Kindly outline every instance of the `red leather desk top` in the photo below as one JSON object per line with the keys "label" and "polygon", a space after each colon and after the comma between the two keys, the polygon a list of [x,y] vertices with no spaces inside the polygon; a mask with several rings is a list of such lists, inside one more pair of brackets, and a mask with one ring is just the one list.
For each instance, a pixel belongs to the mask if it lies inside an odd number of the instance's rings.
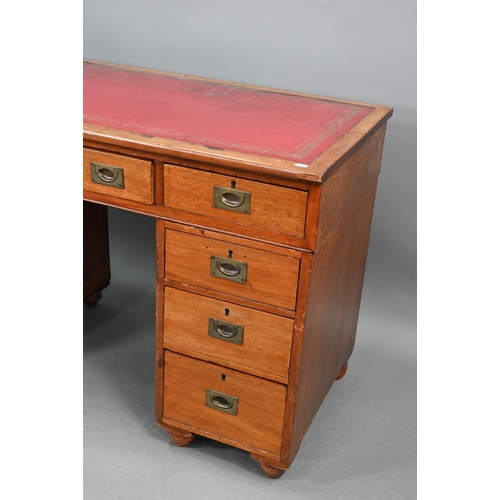
{"label": "red leather desk top", "polygon": [[294,161],[303,164],[309,164],[331,146],[372,111],[373,107],[287,94],[260,89],[251,89],[235,85],[198,80],[180,76],[163,75],[88,63],[84,63],[84,123],[98,125],[158,137],[198,144],[215,149],[223,149]]}

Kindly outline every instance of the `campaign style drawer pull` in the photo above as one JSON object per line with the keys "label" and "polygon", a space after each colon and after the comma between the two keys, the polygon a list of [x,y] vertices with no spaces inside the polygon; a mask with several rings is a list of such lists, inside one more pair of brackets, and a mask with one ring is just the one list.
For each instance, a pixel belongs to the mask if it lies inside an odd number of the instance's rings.
{"label": "campaign style drawer pull", "polygon": [[247,263],[242,262],[227,258],[223,258],[218,256],[211,256],[211,269],[210,271],[212,276],[242,283],[246,283],[247,275]]}
{"label": "campaign style drawer pull", "polygon": [[250,209],[251,193],[230,188],[226,188],[219,186],[213,186],[213,207],[245,214],[250,214]]}
{"label": "campaign style drawer pull", "polygon": [[91,178],[92,182],[99,184],[118,188],[123,190],[124,182],[123,169],[121,168],[90,162]]}
{"label": "campaign style drawer pull", "polygon": [[243,344],[243,336],[244,328],[243,326],[234,324],[224,321],[213,318],[209,318],[208,335],[214,338],[241,345]]}
{"label": "campaign style drawer pull", "polygon": [[206,391],[205,404],[207,406],[220,411],[234,415],[237,415],[238,407],[238,398],[213,390],[207,388]]}
{"label": "campaign style drawer pull", "polygon": [[223,275],[228,276],[235,276],[239,275],[241,271],[241,267],[232,263],[226,262],[222,262],[221,264],[220,260],[217,264],[217,266],[219,270]]}

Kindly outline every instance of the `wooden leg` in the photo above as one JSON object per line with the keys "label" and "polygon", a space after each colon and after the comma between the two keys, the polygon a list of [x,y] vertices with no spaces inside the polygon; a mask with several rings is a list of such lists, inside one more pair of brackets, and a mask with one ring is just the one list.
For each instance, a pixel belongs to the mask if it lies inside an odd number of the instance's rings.
{"label": "wooden leg", "polygon": [[102,293],[100,292],[94,292],[96,293],[92,293],[84,299],[85,302],[87,306],[91,307],[95,307],[100,299],[102,298]]}
{"label": "wooden leg", "polygon": [[339,373],[336,378],[336,380],[339,380],[343,378],[347,371],[348,367],[348,363],[346,362],[341,369]]}
{"label": "wooden leg", "polygon": [[189,432],[180,429],[176,430],[167,429],[169,436],[173,442],[177,445],[182,447],[189,445],[193,440],[196,435]]}
{"label": "wooden leg", "polygon": [[83,201],[83,298],[87,305],[91,307],[95,307],[102,296],[101,291],[109,285],[110,281],[110,263],[108,233],[108,220],[107,207],[102,205]]}
{"label": "wooden leg", "polygon": [[278,462],[275,462],[269,459],[250,453],[251,457],[255,460],[259,462],[260,465],[265,474],[270,478],[275,479],[280,477],[287,470],[287,466]]}

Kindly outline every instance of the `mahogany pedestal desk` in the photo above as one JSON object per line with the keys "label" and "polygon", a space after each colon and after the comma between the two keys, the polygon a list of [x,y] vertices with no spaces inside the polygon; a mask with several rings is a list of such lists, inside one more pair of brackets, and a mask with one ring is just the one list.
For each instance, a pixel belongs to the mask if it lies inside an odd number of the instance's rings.
{"label": "mahogany pedestal desk", "polygon": [[392,112],[391,108],[86,61],[84,65],[84,136],[83,165],[84,207],[84,298],[88,305],[96,305],[110,278],[106,206],[118,207],[157,218],[157,337],[156,418],[177,445],[185,446],[198,434],[248,451],[269,477],[279,477],[291,464],[309,426],[334,381],[343,377],[354,345],[378,174],[380,168],[386,124]]}

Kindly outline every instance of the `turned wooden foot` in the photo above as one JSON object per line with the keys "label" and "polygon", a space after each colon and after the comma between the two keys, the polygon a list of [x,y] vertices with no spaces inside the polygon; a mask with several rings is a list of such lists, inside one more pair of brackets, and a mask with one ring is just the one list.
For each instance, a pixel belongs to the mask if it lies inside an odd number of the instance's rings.
{"label": "turned wooden foot", "polygon": [[102,298],[102,293],[100,292],[95,292],[86,297],[84,300],[87,306],[91,307],[95,307],[100,299]]}
{"label": "turned wooden foot", "polygon": [[266,475],[270,478],[275,479],[280,477],[287,469],[286,465],[277,463],[272,465],[270,464],[271,460],[255,455],[251,452],[251,456],[254,460],[258,461],[262,469]]}
{"label": "turned wooden foot", "polygon": [[189,432],[180,430],[175,431],[168,429],[167,431],[169,436],[173,442],[177,445],[182,447],[190,444],[194,440],[195,435]]}
{"label": "turned wooden foot", "polygon": [[274,479],[279,478],[285,471],[286,470],[275,468],[277,467],[270,466],[265,464],[261,462],[260,465],[263,470],[268,477]]}
{"label": "turned wooden foot", "polygon": [[348,363],[346,362],[341,369],[339,373],[336,378],[336,380],[339,380],[343,378],[347,371],[348,365]]}

